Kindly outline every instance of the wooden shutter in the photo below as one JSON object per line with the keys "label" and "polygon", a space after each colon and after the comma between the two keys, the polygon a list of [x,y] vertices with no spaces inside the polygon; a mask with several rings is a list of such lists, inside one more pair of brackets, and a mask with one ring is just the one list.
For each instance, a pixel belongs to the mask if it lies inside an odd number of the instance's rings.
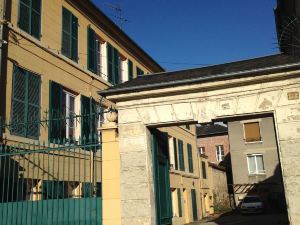
{"label": "wooden shutter", "polygon": [[90,98],[82,95],[81,98],[81,137],[83,141],[84,139],[87,144],[88,142],[88,141],[90,137],[91,131],[90,122],[91,104],[90,105],[91,100]]}
{"label": "wooden shutter", "polygon": [[192,204],[193,214],[193,220],[196,221],[198,220],[198,215],[196,214],[198,214],[197,210],[198,212],[197,208],[196,191],[195,189],[191,189]]}
{"label": "wooden shutter", "polygon": [[63,123],[62,119],[63,115],[62,110],[62,86],[54,81],[50,81],[49,86],[49,136],[49,140],[52,142],[60,140],[62,140],[64,136],[62,128]]}
{"label": "wooden shutter", "polygon": [[25,119],[26,113],[25,114],[26,106],[26,75],[26,71],[16,66],[14,66],[13,75],[13,79],[12,100],[11,122],[12,126],[11,133],[14,134],[25,136],[26,130],[24,124],[26,121],[26,117]]}
{"label": "wooden shutter", "polygon": [[207,177],[206,169],[206,165],[205,161],[202,161],[202,171],[203,179],[206,179]]}
{"label": "wooden shutter", "polygon": [[176,138],[173,138],[173,142],[174,152],[174,156],[175,166],[175,170],[178,170],[178,162],[177,147],[177,142]]}
{"label": "wooden shutter", "polygon": [[87,65],[88,65],[88,69],[94,73],[96,73],[96,67],[97,69],[96,62],[96,53],[97,55],[96,46],[96,38],[94,30],[89,27],[88,28],[88,58],[87,56],[88,60]]}
{"label": "wooden shutter", "polygon": [[19,19],[18,24],[20,29],[24,30],[25,32],[30,33],[30,16],[31,12],[30,7],[30,0],[20,0],[19,11]]}
{"label": "wooden shutter", "polygon": [[144,73],[144,71],[138,67],[136,68],[137,70],[137,75],[143,75]]}
{"label": "wooden shutter", "polygon": [[28,72],[28,77],[27,75],[28,83],[28,107],[27,109],[28,113],[27,120],[28,124],[27,129],[27,137],[31,137],[35,138],[39,137],[39,128],[40,122],[39,124],[40,116],[40,76],[36,75],[32,73]]}
{"label": "wooden shutter", "polygon": [[133,64],[131,60],[128,60],[128,80],[132,80],[133,78]]}
{"label": "wooden shutter", "polygon": [[181,192],[180,188],[177,188],[177,191],[178,203],[179,217],[182,217],[182,206],[181,199],[182,201],[181,196]]}
{"label": "wooden shutter", "polygon": [[113,76],[114,77],[113,80],[113,84],[119,84],[120,82],[120,68],[119,68],[120,66],[119,53],[117,49],[115,47],[113,50],[113,65],[114,69]]}
{"label": "wooden shutter", "polygon": [[71,28],[70,30],[71,24],[71,14],[67,9],[63,8],[62,15],[62,54],[70,58],[71,58]]}
{"label": "wooden shutter", "polygon": [[37,37],[35,38],[40,39],[40,35],[41,21],[41,0],[31,0],[31,32],[32,36]]}
{"label": "wooden shutter", "polygon": [[107,58],[108,74],[108,81],[113,84],[113,48],[108,42],[107,47]]}
{"label": "wooden shutter", "polygon": [[253,122],[249,123],[244,123],[244,129],[246,142],[261,141],[261,137],[260,132],[259,122]]}
{"label": "wooden shutter", "polygon": [[189,172],[192,173],[193,173],[193,165],[192,150],[192,146],[189,144],[187,144],[188,156],[189,168]]}
{"label": "wooden shutter", "polygon": [[178,140],[179,154],[179,166],[181,171],[185,171],[184,159],[183,144],[182,140]]}
{"label": "wooden shutter", "polygon": [[76,17],[72,14],[71,19],[72,23],[71,32],[71,59],[76,62],[78,61],[78,18]]}

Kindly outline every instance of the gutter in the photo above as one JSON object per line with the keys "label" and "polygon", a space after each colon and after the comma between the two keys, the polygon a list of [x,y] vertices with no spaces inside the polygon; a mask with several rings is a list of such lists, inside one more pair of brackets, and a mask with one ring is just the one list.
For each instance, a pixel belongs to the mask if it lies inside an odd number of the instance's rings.
{"label": "gutter", "polygon": [[150,84],[142,85],[131,87],[119,88],[103,90],[104,91],[98,91],[98,94],[104,97],[111,95],[135,91],[141,91],[149,89],[160,88],[165,88],[173,86],[186,85],[200,82],[211,81],[222,79],[235,78],[239,78],[247,74],[249,75],[254,73],[271,72],[277,70],[286,69],[290,69],[298,67],[300,67],[300,61],[299,63],[295,63],[269,67],[257,69],[248,70],[229,73],[225,73],[212,75],[208,76],[181,80],[169,81],[161,83]]}

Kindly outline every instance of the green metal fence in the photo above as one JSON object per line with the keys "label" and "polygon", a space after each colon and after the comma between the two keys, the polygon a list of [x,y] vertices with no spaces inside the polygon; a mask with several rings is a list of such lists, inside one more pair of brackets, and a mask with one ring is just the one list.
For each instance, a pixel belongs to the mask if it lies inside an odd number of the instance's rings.
{"label": "green metal fence", "polygon": [[[0,225],[33,225],[44,224],[48,225],[61,224],[93,224],[102,225],[102,191],[101,172],[102,168],[101,151],[101,144],[98,132],[92,132],[89,137],[77,138],[66,138],[52,139],[41,143],[37,140],[31,143],[11,144],[16,142],[6,142],[4,139],[0,144]],[[8,125],[2,122],[3,127],[0,126],[0,130],[9,129],[13,125]],[[50,121],[44,121],[43,124],[50,124]],[[68,121],[68,118],[64,118],[60,121]],[[34,123],[42,124],[40,120]],[[29,126],[25,122],[23,126]],[[92,119],[96,116],[92,114]]]}

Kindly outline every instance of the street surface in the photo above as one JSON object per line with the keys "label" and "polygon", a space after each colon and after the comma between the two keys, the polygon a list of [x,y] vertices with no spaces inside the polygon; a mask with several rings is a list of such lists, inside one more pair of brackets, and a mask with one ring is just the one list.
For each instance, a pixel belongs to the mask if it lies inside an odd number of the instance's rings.
{"label": "street surface", "polygon": [[192,223],[188,225],[289,225],[288,221],[287,216],[286,214],[272,214],[252,215],[242,215],[238,213],[234,213],[236,214],[228,214],[223,215],[220,217],[212,220],[212,221],[206,222]]}

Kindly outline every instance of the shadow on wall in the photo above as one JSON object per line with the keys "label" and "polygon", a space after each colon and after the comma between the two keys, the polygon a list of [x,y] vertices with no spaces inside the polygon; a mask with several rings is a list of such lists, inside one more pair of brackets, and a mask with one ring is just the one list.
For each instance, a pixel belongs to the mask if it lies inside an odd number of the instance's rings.
{"label": "shadow on wall", "polygon": [[213,220],[214,223],[218,225],[224,225],[229,224],[230,221],[234,220],[241,221],[235,224],[244,225],[274,225],[272,224],[281,225],[287,225],[290,223],[288,222],[287,209],[282,180],[282,175],[279,163],[275,169],[272,177],[264,179],[259,182],[251,184],[238,184],[230,185],[232,190],[237,194],[247,194],[244,196],[256,195],[260,196],[264,204],[265,208],[263,215],[256,215],[258,216],[249,215],[245,216],[240,213],[239,209],[241,203],[237,206],[237,210],[233,211],[223,214],[219,217]]}

